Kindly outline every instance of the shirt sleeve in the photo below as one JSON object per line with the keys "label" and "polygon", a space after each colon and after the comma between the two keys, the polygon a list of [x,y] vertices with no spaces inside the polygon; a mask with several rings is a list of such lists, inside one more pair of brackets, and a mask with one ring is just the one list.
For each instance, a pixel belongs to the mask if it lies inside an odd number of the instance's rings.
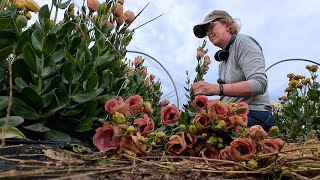
{"label": "shirt sleeve", "polygon": [[268,82],[265,70],[265,61],[262,50],[261,50],[259,45],[257,45],[254,41],[250,39],[250,37],[245,36],[241,36],[239,40],[239,48],[238,46],[239,54],[238,52],[239,65],[242,70],[247,81],[248,82],[251,89],[251,93],[253,96],[256,95],[264,94],[267,90]]}

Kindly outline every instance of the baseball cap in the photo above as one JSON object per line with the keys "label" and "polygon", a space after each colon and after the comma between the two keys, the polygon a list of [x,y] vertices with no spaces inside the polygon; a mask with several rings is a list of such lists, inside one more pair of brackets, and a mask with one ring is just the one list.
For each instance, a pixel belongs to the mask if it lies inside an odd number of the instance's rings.
{"label": "baseball cap", "polygon": [[226,11],[220,10],[214,10],[206,16],[203,22],[204,23],[199,24],[194,26],[193,30],[196,37],[201,38],[205,37],[206,35],[206,33],[205,26],[209,23],[217,19],[221,19],[228,18],[232,19],[232,18]]}

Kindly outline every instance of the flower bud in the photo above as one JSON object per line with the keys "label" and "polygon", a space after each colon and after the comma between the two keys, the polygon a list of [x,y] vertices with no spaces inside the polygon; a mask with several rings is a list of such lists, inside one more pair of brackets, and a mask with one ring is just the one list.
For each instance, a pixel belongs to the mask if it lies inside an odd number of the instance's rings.
{"label": "flower bud", "polygon": [[221,131],[222,127],[218,124],[213,126],[212,125],[212,130],[216,132]]}
{"label": "flower bud", "polygon": [[189,128],[189,132],[192,133],[196,133],[197,129],[195,125],[190,125]]}
{"label": "flower bud", "polygon": [[137,56],[134,60],[134,66],[137,67],[143,63],[144,59],[143,60],[142,56]]}
{"label": "flower bud", "polygon": [[117,124],[122,124],[126,122],[126,118],[125,117],[122,113],[116,112],[115,113],[112,117],[113,121]]}
{"label": "flower bud", "polygon": [[128,134],[132,134],[137,131],[136,130],[134,127],[134,126],[130,125],[127,129]]}
{"label": "flower bud", "polygon": [[220,125],[222,129],[226,127],[226,122],[223,120],[219,120],[218,123],[218,125]]}
{"label": "flower bud", "polygon": [[185,131],[186,130],[186,126],[182,124],[179,126],[179,128],[180,130]]}
{"label": "flower bud", "polygon": [[219,149],[223,149],[224,147],[225,146],[221,143],[218,143],[216,147]]}
{"label": "flower bud", "polygon": [[280,132],[278,127],[277,126],[273,126],[269,129],[269,133],[278,134]]}
{"label": "flower bud", "polygon": [[204,65],[209,65],[211,62],[210,58],[207,54],[204,58],[203,66]]}
{"label": "flower bud", "polygon": [[247,163],[247,167],[254,169],[257,169],[258,167],[258,162],[254,160],[249,160]]}
{"label": "flower bud", "polygon": [[151,106],[150,102],[146,101],[147,102],[143,102],[143,109],[144,107],[143,111],[149,114],[152,114],[153,112],[153,110]]}
{"label": "flower bud", "polygon": [[218,141],[216,140],[218,139],[212,136],[207,140],[206,144],[210,146],[217,144]]}
{"label": "flower bud", "polygon": [[132,11],[128,10],[124,13],[124,16],[126,16],[125,22],[128,24],[131,24],[133,21],[135,17],[134,13]]}
{"label": "flower bud", "polygon": [[162,139],[165,139],[166,138],[166,134],[162,131],[160,131],[155,135],[158,137]]}
{"label": "flower bud", "polygon": [[28,21],[29,20],[33,17],[32,16],[31,13],[28,11],[25,15]]}
{"label": "flower bud", "polygon": [[114,17],[119,17],[123,15],[123,8],[122,4],[118,3],[116,3],[116,6],[113,12],[113,14],[116,16]]}
{"label": "flower bud", "polygon": [[168,100],[162,100],[164,101],[160,102],[159,106],[163,107],[169,104],[171,102]]}
{"label": "flower bud", "polygon": [[100,2],[97,0],[87,0],[87,6],[91,13],[92,12],[96,12],[99,8]]}
{"label": "flower bud", "polygon": [[156,76],[152,74],[151,73],[149,77],[151,82],[152,81],[153,81],[155,77]]}
{"label": "flower bud", "polygon": [[116,17],[117,26],[122,26],[120,25],[124,24],[125,20],[126,17],[124,15],[120,15],[122,16]]}
{"label": "flower bud", "polygon": [[201,138],[205,139],[205,137],[206,139],[208,135],[207,134],[207,133],[202,133],[201,136]]}
{"label": "flower bud", "polygon": [[117,3],[119,3],[123,5],[124,4],[124,0],[118,0]]}

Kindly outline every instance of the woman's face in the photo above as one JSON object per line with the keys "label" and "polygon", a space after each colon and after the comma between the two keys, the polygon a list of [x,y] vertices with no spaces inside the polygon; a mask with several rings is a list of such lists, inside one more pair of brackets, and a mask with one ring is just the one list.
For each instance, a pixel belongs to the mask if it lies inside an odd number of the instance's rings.
{"label": "woman's face", "polygon": [[223,23],[219,22],[221,21],[216,20],[208,24],[206,28],[206,34],[211,42],[216,46],[217,46],[223,49],[227,46],[228,42],[228,37],[230,34],[228,31],[229,28]]}

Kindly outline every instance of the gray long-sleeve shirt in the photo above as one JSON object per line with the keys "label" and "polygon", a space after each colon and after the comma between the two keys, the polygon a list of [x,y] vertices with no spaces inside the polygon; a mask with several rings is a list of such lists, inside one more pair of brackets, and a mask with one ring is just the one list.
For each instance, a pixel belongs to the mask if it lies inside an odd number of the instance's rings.
{"label": "gray long-sleeve shirt", "polygon": [[239,82],[242,81],[247,81],[251,89],[251,97],[237,97],[223,96],[219,99],[226,103],[233,102],[238,103],[244,101],[249,105],[249,109],[252,110],[264,111],[271,110],[271,106],[267,89],[268,85],[268,82],[265,70],[265,61],[262,50],[258,44],[252,40],[249,36],[242,34],[238,34],[235,40],[230,47],[229,52],[229,57],[227,61],[222,61],[219,65],[219,76],[226,84]]}

